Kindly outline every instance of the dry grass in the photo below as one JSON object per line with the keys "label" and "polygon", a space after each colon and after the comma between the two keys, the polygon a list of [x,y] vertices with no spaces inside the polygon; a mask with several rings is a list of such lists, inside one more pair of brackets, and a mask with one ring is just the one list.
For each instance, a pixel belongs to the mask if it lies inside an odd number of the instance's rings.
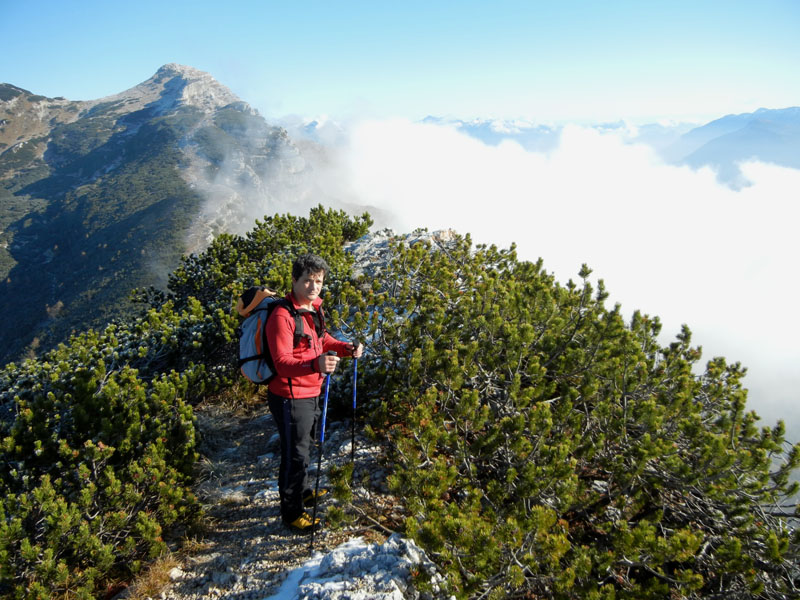
{"label": "dry grass", "polygon": [[125,600],[145,600],[156,598],[171,585],[172,581],[170,574],[175,568],[180,568],[181,564],[180,557],[193,555],[209,549],[213,545],[208,542],[195,536],[196,537],[187,537],[181,540],[180,550],[176,553],[169,553],[161,556],[152,563],[130,583],[125,592]]}
{"label": "dry grass", "polygon": [[[200,455],[194,467],[195,483],[200,484],[218,479],[224,475],[231,466],[230,461],[224,460],[213,460],[204,455]],[[210,446],[214,441],[208,439],[205,444]]]}
{"label": "dry grass", "polygon": [[191,538],[187,538],[183,540],[181,548],[181,553],[190,556],[209,549],[214,546],[213,544],[205,540],[194,537]]}
{"label": "dry grass", "polygon": [[140,575],[135,579],[128,589],[126,596],[128,600],[145,600],[149,598],[157,597],[160,593],[166,589],[171,582],[170,573],[173,569],[179,567],[179,561],[173,555],[169,554],[157,559]]}
{"label": "dry grass", "polygon": [[259,387],[254,385],[239,377],[234,384],[215,395],[206,397],[201,404],[202,407],[208,408],[212,407],[217,410],[231,414],[242,414],[252,409],[254,405],[263,401],[259,399]]}

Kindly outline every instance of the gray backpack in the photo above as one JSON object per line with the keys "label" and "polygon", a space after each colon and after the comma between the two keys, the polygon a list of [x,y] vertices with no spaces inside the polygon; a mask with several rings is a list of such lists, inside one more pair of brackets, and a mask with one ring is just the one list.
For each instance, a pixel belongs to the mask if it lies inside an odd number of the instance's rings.
{"label": "gray backpack", "polygon": [[[302,337],[311,337],[304,333],[304,320],[301,316],[304,311],[298,311],[285,297],[277,297],[276,292],[262,286],[248,288],[241,296],[236,307],[239,314],[245,318],[237,331],[239,335],[239,354],[238,365],[242,374],[250,381],[256,384],[266,384],[275,376],[275,369],[266,338],[266,327],[267,321],[274,310],[282,306],[293,316],[295,323],[294,344],[295,348]],[[323,337],[325,330],[324,319],[321,307],[318,313],[314,313],[315,326],[318,336]]]}

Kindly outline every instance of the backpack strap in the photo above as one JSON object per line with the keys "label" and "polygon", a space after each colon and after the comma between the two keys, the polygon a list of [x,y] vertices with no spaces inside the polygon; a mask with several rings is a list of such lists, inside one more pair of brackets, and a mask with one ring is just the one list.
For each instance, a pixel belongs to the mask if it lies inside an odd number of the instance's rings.
{"label": "backpack strap", "polygon": [[321,305],[320,305],[317,312],[315,313],[316,317],[313,317],[317,334],[320,339],[322,339],[326,331],[326,327],[324,313]]}
{"label": "backpack strap", "polygon": [[292,303],[285,298],[283,298],[277,301],[277,306],[281,306],[285,308],[293,318],[295,323],[295,328],[293,346],[296,348],[304,337],[310,339],[310,335],[305,332],[304,319],[303,314],[311,313],[314,324],[315,330],[320,338],[324,335],[325,329],[325,325],[324,318],[321,307],[318,311],[313,311],[305,309],[296,309]]}
{"label": "backpack strap", "polygon": [[283,298],[281,301],[281,306],[285,307],[289,314],[293,317],[295,326],[294,331],[293,347],[297,347],[303,337],[311,337],[305,333],[304,324],[304,320],[302,316],[303,312],[309,312],[302,309],[298,310],[293,306],[291,302]]}

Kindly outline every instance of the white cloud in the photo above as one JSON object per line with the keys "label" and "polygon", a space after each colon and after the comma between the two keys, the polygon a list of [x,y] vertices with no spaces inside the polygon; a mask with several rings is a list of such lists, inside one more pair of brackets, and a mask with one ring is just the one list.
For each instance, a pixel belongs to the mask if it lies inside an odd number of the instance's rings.
{"label": "white cloud", "polygon": [[350,188],[362,201],[395,214],[394,227],[405,232],[416,227],[446,228],[472,233],[474,240],[506,246],[515,240],[522,259],[544,258],[546,268],[563,281],[575,277],[582,263],[587,263],[628,313],[637,308],[661,317],[671,338],[685,322],[694,331],[693,343],[703,345],[706,359],[720,354],[749,366],[750,404],[770,423],[782,417],[800,435],[800,345],[800,318],[794,307],[799,288],[794,271],[800,248],[794,229],[800,215],[800,171],[756,162],[741,165],[744,174],[753,184],[737,192],[718,183],[712,170],[665,165],[650,147],[626,143],[624,130],[605,132],[573,126],[564,129],[559,147],[547,154],[528,152],[513,141],[490,147],[449,127],[394,120],[363,122],[353,131],[345,165]]}

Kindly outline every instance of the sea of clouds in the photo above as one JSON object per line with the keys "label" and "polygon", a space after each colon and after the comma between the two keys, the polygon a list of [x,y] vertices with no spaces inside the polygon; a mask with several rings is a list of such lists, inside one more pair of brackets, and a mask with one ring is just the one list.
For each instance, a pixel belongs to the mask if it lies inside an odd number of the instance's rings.
{"label": "sea of clouds", "polygon": [[341,173],[355,196],[390,213],[393,226],[402,231],[422,226],[434,229],[451,227],[480,241],[506,247],[515,241],[521,259],[543,258],[545,267],[563,281],[576,277],[583,262],[593,268],[593,278],[603,278],[611,295],[610,302],[619,302],[628,315],[637,309],[662,317],[665,341],[674,338],[684,322],[693,332],[693,343],[703,347],[705,359],[720,355],[747,366],[750,404],[770,424],[783,417],[796,439],[800,439],[800,314],[797,309],[800,238],[796,231],[800,215],[800,171],[754,161],[740,165],[748,186],[736,190],[718,181],[714,171],[666,164],[651,146],[627,143],[627,132],[572,126],[564,127],[558,147],[546,153],[530,152],[511,140],[491,146],[447,126],[393,120],[362,122],[353,129],[342,158]]}

